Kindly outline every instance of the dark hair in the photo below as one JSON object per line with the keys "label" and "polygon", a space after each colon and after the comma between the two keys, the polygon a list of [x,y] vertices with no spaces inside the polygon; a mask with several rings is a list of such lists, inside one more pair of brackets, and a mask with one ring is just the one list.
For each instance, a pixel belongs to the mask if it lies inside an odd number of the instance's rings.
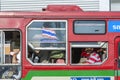
{"label": "dark hair", "polygon": [[85,51],[91,53],[95,50],[92,48],[86,48]]}

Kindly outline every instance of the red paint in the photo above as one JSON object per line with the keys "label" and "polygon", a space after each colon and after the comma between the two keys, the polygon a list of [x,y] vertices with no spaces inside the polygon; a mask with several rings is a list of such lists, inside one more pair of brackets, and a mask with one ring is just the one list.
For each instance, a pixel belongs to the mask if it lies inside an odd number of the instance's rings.
{"label": "red paint", "polygon": [[44,10],[49,11],[60,11],[58,12],[67,11],[73,11],[71,12],[76,11],[83,11],[81,8],[75,5],[48,5],[46,9]]}

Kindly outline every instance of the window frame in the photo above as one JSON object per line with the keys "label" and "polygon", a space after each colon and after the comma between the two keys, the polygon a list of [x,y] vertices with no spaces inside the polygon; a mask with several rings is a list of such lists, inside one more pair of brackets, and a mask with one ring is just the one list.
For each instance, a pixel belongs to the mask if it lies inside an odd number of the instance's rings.
{"label": "window frame", "polygon": [[[67,58],[68,54],[68,50],[67,52],[68,48],[68,21],[66,20],[33,20],[31,21],[30,21],[26,27],[26,44],[27,42],[26,47],[26,58],[30,63],[31,64],[36,66],[37,65],[41,66],[42,65],[46,66],[51,65],[67,65],[68,63],[68,56]],[[29,25],[33,23],[34,21],[41,22],[61,22],[59,21],[67,23],[65,24],[66,38],[66,42],[65,40],[66,44],[65,43],[66,47],[64,48],[59,49],[61,48],[56,49],[58,48],[52,48],[50,49],[46,48],[46,49],[38,47],[39,48],[34,48],[34,46],[32,46],[34,49],[39,50],[39,49],[46,50],[55,50],[53,49],[58,50],[65,50],[66,51],[65,56],[65,60],[66,58],[65,63],[66,64],[59,64],[53,63],[55,64],[51,63],[33,63],[28,57],[28,42],[29,44],[28,39],[28,31]],[[34,29],[35,29],[35,28],[34,27]]]}

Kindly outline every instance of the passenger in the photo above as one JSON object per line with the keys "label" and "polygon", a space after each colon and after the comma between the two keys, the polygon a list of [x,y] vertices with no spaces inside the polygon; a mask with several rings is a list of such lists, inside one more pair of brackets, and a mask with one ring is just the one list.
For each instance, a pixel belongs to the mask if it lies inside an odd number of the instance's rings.
{"label": "passenger", "polygon": [[87,48],[86,50],[87,54],[90,54],[86,61],[85,60],[84,64],[89,64],[100,63],[101,62],[101,58],[100,58],[99,54],[96,53],[93,48]]}
{"label": "passenger", "polygon": [[9,53],[14,57],[12,59],[12,63],[19,64],[17,63],[21,63],[21,58],[20,60],[21,55],[20,57],[21,51],[19,50],[15,52],[13,50]]}
{"label": "passenger", "polygon": [[85,48],[87,49],[82,50],[81,57],[83,58],[87,58],[91,55],[85,51],[88,51],[86,50],[90,48]]}
{"label": "passenger", "polygon": [[102,48],[101,47],[98,51],[97,49],[97,53],[99,53],[101,60],[102,62],[104,58],[105,60],[106,54],[106,50]]}

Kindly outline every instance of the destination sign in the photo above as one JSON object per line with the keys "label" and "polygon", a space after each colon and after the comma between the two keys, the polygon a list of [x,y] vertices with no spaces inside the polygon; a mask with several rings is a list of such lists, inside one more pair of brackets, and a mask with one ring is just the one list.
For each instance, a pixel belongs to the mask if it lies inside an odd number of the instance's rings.
{"label": "destination sign", "polygon": [[120,32],[120,20],[111,20],[109,21],[108,22],[108,32]]}

